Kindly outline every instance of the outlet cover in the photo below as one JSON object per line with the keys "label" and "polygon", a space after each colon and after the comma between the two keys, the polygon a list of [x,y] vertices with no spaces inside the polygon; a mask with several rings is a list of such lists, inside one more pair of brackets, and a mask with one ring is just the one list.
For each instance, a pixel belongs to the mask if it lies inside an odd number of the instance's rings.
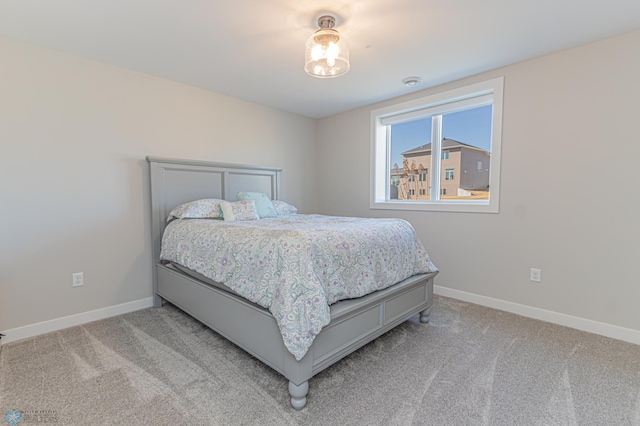
{"label": "outlet cover", "polygon": [[83,286],[84,285],[83,274],[82,272],[78,273],[73,273],[72,276],[72,286],[75,287]]}
{"label": "outlet cover", "polygon": [[535,268],[531,268],[530,273],[530,280],[533,282],[541,282],[541,269]]}

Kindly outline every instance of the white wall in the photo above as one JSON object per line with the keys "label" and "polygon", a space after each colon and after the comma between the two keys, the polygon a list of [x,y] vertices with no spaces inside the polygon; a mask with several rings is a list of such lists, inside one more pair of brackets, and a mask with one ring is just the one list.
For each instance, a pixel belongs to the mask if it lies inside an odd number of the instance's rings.
{"label": "white wall", "polygon": [[[6,38],[0,38],[0,258],[0,330],[6,330],[151,297],[152,293],[148,211],[149,203],[147,155],[283,167],[283,198],[308,212],[316,209],[315,197],[305,190],[313,185],[314,163],[307,160],[315,157],[316,120],[310,119],[162,79],[129,71]],[[85,287],[71,288],[72,272],[84,272]]]}
{"label": "white wall", "polygon": [[[436,283],[444,288],[640,331],[640,290],[634,263],[640,252],[640,190],[636,164],[640,154],[637,125],[640,66],[640,31],[490,72],[440,87],[444,89],[505,75],[501,205],[499,215],[369,210],[369,117],[372,109],[435,92],[428,90],[317,121],[191,87],[0,37],[0,289],[0,331],[151,297],[151,251],[149,241],[147,155],[248,163],[283,167],[283,196],[306,212],[362,216],[397,216],[411,220],[441,271]],[[528,278],[530,267],[542,268],[542,284],[532,284]],[[85,287],[71,288],[72,272],[85,272]]]}
{"label": "white wall", "polygon": [[[318,130],[318,205],[324,214],[403,217],[414,225],[441,271],[435,283],[451,290],[521,305],[633,330],[640,331],[640,288],[637,268],[640,251],[640,185],[638,162],[640,158],[639,102],[640,98],[640,30],[632,33],[503,68],[431,90],[427,90],[320,120]],[[498,76],[505,76],[500,214],[487,214],[369,210],[369,181],[370,110],[388,105]],[[530,267],[542,268],[542,283],[529,282]],[[426,70],[414,70],[418,74],[428,74]]]}

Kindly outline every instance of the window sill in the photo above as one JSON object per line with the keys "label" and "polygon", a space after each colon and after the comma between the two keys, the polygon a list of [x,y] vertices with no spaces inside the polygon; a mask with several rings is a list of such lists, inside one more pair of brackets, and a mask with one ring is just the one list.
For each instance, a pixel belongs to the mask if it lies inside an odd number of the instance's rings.
{"label": "window sill", "polygon": [[427,211],[450,212],[485,213],[499,213],[499,211],[497,203],[491,203],[487,201],[469,201],[457,202],[453,200],[449,201],[445,200],[441,200],[437,202],[421,201],[375,201],[370,203],[370,209],[392,210],[405,211]]}

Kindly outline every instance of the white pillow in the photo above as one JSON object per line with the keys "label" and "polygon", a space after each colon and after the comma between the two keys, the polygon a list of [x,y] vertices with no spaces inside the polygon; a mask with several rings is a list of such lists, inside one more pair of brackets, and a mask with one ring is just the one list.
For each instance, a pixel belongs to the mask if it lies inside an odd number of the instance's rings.
{"label": "white pillow", "polygon": [[278,217],[279,216],[285,216],[297,214],[297,208],[294,206],[283,201],[277,200],[273,200],[272,203],[276,211]]}
{"label": "white pillow", "polygon": [[198,200],[182,204],[172,209],[167,220],[168,221],[175,219],[190,218],[223,218],[220,206],[225,201],[220,199],[201,199]]}
{"label": "white pillow", "polygon": [[225,221],[242,221],[257,220],[259,219],[254,200],[242,200],[244,201],[230,202],[224,202],[220,205],[223,217]]}

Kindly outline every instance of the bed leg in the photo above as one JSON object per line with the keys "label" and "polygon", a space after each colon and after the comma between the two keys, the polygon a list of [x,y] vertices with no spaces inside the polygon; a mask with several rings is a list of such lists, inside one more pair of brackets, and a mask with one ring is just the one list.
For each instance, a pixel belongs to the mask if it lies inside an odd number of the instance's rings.
{"label": "bed leg", "polygon": [[154,294],[153,299],[153,304],[154,308],[160,308],[162,307],[164,303],[164,299],[161,298],[158,294]]}
{"label": "bed leg", "polygon": [[420,322],[423,323],[428,323],[432,307],[430,305],[428,308],[421,312],[420,313]]}
{"label": "bed leg", "polygon": [[291,403],[292,407],[296,410],[301,410],[306,404],[307,400],[306,396],[308,392],[309,386],[308,380],[299,385],[295,385],[293,382],[289,381],[289,391],[291,398]]}

